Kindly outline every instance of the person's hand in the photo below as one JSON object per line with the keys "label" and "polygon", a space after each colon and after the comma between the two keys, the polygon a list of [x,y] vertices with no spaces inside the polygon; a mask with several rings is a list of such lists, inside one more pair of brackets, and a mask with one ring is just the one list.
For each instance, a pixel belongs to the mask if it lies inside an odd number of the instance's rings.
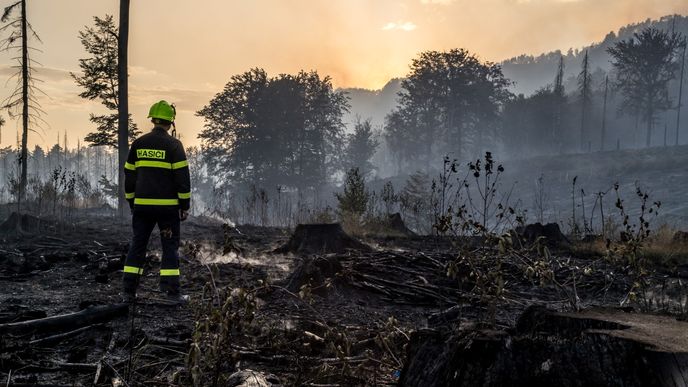
{"label": "person's hand", "polygon": [[180,210],[180,219],[181,221],[185,221],[188,217],[188,210]]}

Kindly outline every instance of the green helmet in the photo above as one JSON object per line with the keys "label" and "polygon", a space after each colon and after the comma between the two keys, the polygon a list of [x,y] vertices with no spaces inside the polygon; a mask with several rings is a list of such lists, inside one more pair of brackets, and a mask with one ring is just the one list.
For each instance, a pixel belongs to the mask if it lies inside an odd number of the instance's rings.
{"label": "green helmet", "polygon": [[176,114],[175,108],[165,100],[161,100],[150,107],[148,118],[159,119],[171,122],[174,122]]}

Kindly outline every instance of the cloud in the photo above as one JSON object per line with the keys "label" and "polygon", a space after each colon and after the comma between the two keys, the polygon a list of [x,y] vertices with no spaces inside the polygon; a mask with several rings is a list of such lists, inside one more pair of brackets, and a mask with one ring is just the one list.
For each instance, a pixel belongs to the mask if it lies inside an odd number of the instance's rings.
{"label": "cloud", "polygon": [[433,4],[444,5],[448,5],[454,2],[456,0],[421,0],[421,3],[424,4]]}
{"label": "cloud", "polygon": [[415,24],[409,21],[405,21],[407,22],[390,22],[384,25],[381,29],[384,31],[400,30],[402,31],[409,32],[414,30],[418,27]]}

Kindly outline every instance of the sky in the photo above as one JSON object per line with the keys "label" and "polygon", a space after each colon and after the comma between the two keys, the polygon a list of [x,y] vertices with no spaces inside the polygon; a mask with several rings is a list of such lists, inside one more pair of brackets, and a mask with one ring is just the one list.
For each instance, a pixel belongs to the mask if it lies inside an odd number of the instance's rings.
{"label": "sky", "polygon": [[[177,129],[186,145],[198,145],[197,135],[204,122],[194,114],[220,91],[231,76],[256,67],[264,68],[272,75],[312,70],[331,77],[336,87],[381,88],[391,78],[404,76],[412,59],[421,51],[466,48],[484,60],[498,61],[522,54],[538,54],[559,49],[577,48],[602,40],[607,33],[627,24],[676,13],[688,15],[688,1],[680,0],[131,0],[130,13],[129,70],[130,111],[141,129],[148,130],[147,109],[153,103],[163,98],[177,105]],[[83,100],[69,72],[79,72],[78,59],[86,56],[77,33],[93,23],[93,16],[118,15],[118,0],[27,0],[28,18],[43,42],[33,41],[33,46],[42,51],[31,54],[41,65],[35,70],[44,94],[37,96],[44,110],[42,128],[35,127],[29,138],[29,147],[51,145],[67,131],[69,148],[74,147],[93,127],[88,118],[90,113],[104,113],[99,103]],[[14,86],[14,80],[7,80],[14,70],[13,53],[0,53],[0,79],[5,79],[0,97],[5,98]],[[1,132],[0,147],[15,145],[19,122],[0,112],[7,121]],[[16,1],[0,0],[2,8]]]}

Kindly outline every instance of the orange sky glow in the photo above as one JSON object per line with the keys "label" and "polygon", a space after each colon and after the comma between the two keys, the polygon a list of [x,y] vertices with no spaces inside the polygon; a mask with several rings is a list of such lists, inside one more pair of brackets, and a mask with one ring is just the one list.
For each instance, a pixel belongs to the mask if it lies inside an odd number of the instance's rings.
{"label": "orange sky glow", "polygon": [[[166,99],[178,105],[178,129],[186,145],[198,145],[197,135],[204,122],[194,114],[234,75],[254,67],[264,67],[270,74],[291,73],[304,69],[331,76],[336,87],[381,88],[390,78],[404,76],[410,62],[420,51],[463,47],[490,61],[498,61],[522,54],[538,54],[558,49],[577,48],[600,40],[609,32],[629,23],[676,13],[688,15],[688,0],[289,0],[132,0],[130,35],[130,109],[140,127],[145,130],[149,127],[146,118],[148,106],[159,99]],[[70,149],[94,127],[88,120],[90,112],[104,112],[99,104],[78,98],[79,91],[68,73],[78,71],[78,59],[86,56],[76,34],[87,25],[92,25],[92,17],[118,13],[118,0],[28,0],[28,16],[43,43],[33,42],[40,51],[33,56],[44,66],[36,71],[46,95],[39,98],[45,112],[43,119],[48,122],[29,136],[29,145],[47,146],[68,132]],[[8,121],[2,129],[1,147],[16,145],[17,120],[9,119],[6,112],[0,112]],[[13,53],[0,53],[0,78],[8,79]],[[14,85],[11,80],[0,92],[3,99]],[[1,1],[3,7],[13,1]]]}

